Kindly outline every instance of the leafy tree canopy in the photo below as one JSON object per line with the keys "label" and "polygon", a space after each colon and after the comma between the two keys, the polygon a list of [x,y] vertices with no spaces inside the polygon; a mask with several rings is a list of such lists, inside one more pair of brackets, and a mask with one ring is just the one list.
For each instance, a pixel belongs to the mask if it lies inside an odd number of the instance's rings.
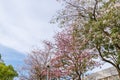
{"label": "leafy tree canopy", "polygon": [[96,48],[97,54],[98,52],[102,60],[113,65],[117,70],[120,77],[120,0],[59,0],[62,1],[65,3],[65,8],[60,11],[57,16],[56,21],[56,22],[60,23],[60,26],[64,27],[68,27],[74,24],[79,27],[80,31],[80,34],[83,34],[88,41],[87,48]]}

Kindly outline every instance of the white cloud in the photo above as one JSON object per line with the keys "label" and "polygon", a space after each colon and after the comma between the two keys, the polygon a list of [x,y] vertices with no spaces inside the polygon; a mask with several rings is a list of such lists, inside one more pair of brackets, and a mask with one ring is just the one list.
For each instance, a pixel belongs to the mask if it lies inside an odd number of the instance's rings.
{"label": "white cloud", "polygon": [[2,44],[6,46],[10,47],[23,52],[27,52],[32,46],[37,45],[39,44],[41,40],[48,39],[50,40],[54,34],[54,31],[58,30],[57,25],[55,28],[55,25],[51,25],[49,22],[52,17],[56,12],[59,8],[60,10],[60,4],[58,3],[54,0],[0,0],[0,39],[0,44]]}

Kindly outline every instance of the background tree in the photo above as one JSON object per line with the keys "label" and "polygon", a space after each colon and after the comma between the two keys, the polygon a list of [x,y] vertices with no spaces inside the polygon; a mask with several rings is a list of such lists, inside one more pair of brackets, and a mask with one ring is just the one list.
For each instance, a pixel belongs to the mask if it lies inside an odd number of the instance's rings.
{"label": "background tree", "polygon": [[16,78],[18,75],[16,71],[14,69],[12,65],[8,65],[8,66],[5,64],[1,58],[1,54],[0,57],[0,79],[3,80],[13,80],[15,76]]}
{"label": "background tree", "polygon": [[50,42],[46,41],[44,41],[44,45],[45,43],[44,48],[45,49],[35,49],[30,52],[32,53],[30,53],[25,61],[25,66],[23,66],[22,71],[23,69],[23,73],[21,73],[20,78],[20,80],[46,80],[48,73],[47,75],[48,70],[47,72],[48,68],[48,66],[50,62],[52,54],[52,46]]}
{"label": "background tree", "polygon": [[89,45],[86,47],[92,48],[96,48],[96,49],[100,56],[102,60],[113,65],[117,70],[120,77],[120,14],[120,0],[85,0],[60,0],[64,2],[65,2],[65,8],[61,11],[59,12],[57,17],[56,20],[62,27],[66,27],[75,23],[76,23],[79,28],[80,26],[81,32],[79,33],[83,33],[88,40],[89,40]]}

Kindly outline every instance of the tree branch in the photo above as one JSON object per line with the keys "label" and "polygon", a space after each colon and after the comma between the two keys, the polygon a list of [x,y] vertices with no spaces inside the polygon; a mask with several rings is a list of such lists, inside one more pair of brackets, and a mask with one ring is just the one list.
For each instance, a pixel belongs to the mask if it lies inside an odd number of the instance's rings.
{"label": "tree branch", "polygon": [[95,3],[92,15],[93,15],[93,19],[96,21],[97,21],[96,16],[96,10],[98,2],[98,0],[95,0]]}
{"label": "tree branch", "polygon": [[114,63],[104,58],[101,52],[99,47],[97,45],[96,47],[97,49],[101,58],[102,58],[102,60],[109,63],[115,67],[117,67]]}

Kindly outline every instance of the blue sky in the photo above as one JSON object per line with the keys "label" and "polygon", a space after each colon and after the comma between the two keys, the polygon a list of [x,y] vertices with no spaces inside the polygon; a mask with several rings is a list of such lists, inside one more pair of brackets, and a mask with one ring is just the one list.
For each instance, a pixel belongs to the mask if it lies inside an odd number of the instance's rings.
{"label": "blue sky", "polygon": [[[2,54],[3,58],[7,64],[11,64],[15,67],[23,64],[23,59],[24,59],[26,54],[30,52],[29,51],[33,48],[37,46],[40,47],[41,47],[41,44],[42,40],[52,40],[52,37],[57,30],[59,30],[59,29],[56,24],[51,24],[49,23],[52,18],[61,7],[61,5],[55,0],[0,0],[0,53]],[[106,66],[107,67],[109,67],[108,63]],[[99,70],[100,69],[96,69],[95,71]]]}
{"label": "blue sky", "polygon": [[57,25],[49,23],[52,18],[61,7],[61,5],[55,0],[0,0],[0,52],[2,55],[3,60],[8,64],[12,64],[15,68],[23,64],[23,61],[25,57],[25,55],[29,53],[32,48],[37,47],[41,47],[41,42],[44,40],[52,40],[52,37],[57,30],[59,30],[57,26]]}
{"label": "blue sky", "polygon": [[7,65],[11,64],[12,65],[17,69],[19,65],[19,69],[20,67],[20,66],[24,64],[24,60],[26,56],[25,57],[24,53],[22,53],[12,48],[10,48],[6,46],[0,44],[0,52],[2,56],[2,58]]}

